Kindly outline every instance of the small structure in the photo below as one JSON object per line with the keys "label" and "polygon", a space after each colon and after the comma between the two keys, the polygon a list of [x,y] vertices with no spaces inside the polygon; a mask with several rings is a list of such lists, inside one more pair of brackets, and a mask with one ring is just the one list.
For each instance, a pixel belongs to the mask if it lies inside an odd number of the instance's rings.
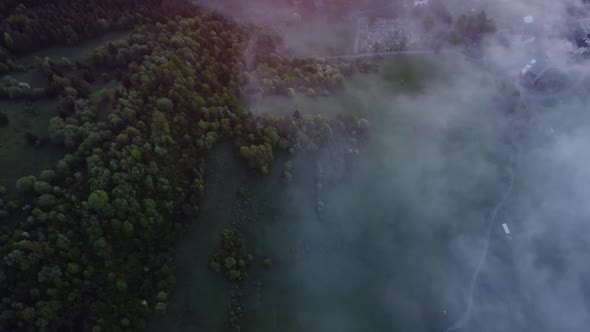
{"label": "small structure", "polygon": [[542,78],[549,68],[543,61],[538,61],[537,59],[533,59],[521,69],[521,76],[525,81],[527,83],[531,85],[535,84]]}
{"label": "small structure", "polygon": [[427,6],[429,2],[429,0],[414,0],[414,7],[420,7]]}
{"label": "small structure", "polygon": [[511,233],[509,228],[506,223],[503,223],[502,226],[505,233],[508,239],[511,239]]}
{"label": "small structure", "polygon": [[528,15],[523,17],[523,20],[525,24],[529,24],[534,22],[534,20],[533,16]]}
{"label": "small structure", "polygon": [[532,59],[526,66],[521,69],[521,74],[524,75],[532,68],[532,66],[536,64],[536,59]]}
{"label": "small structure", "polygon": [[358,52],[382,52],[401,51],[417,49],[425,45],[424,35],[420,33],[421,29],[416,20],[401,18],[390,18],[382,17],[370,19],[365,16],[358,21]]}

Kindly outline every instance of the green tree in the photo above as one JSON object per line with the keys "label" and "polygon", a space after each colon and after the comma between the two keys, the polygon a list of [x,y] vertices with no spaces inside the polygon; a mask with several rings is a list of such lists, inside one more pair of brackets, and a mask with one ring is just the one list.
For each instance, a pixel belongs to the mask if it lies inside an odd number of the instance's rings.
{"label": "green tree", "polygon": [[20,178],[16,183],[16,190],[20,193],[24,193],[32,191],[36,180],[37,179],[33,176],[27,176]]}
{"label": "green tree", "polygon": [[103,190],[95,190],[95,191],[91,193],[87,201],[90,208],[98,212],[102,210],[107,204],[109,201],[109,195]]}

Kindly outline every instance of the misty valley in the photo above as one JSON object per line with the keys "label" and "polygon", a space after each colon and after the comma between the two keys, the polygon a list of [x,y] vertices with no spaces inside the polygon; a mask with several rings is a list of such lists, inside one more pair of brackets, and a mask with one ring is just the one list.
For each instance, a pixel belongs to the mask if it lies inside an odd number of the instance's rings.
{"label": "misty valley", "polygon": [[114,0],[66,1],[10,0],[0,4],[0,331],[406,331],[427,332],[586,331],[590,321],[590,269],[584,254],[590,249],[587,196],[588,129],[590,8],[586,2],[433,0],[289,0],[281,1],[193,0]]}

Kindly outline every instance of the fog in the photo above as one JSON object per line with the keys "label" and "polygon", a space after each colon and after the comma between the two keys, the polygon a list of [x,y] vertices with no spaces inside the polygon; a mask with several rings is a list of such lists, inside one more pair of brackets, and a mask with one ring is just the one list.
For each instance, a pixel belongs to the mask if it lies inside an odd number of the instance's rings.
{"label": "fog", "polygon": [[[268,307],[283,305],[297,322],[295,331],[586,331],[590,325],[590,263],[585,254],[589,250],[590,199],[590,116],[588,112],[587,63],[572,58],[565,32],[572,19],[565,10],[579,1],[520,0],[491,2],[446,0],[453,17],[484,8],[511,45],[506,48],[494,36],[484,41],[481,60],[447,54],[422,56],[409,70],[421,74],[421,83],[410,90],[387,73],[402,59],[391,58],[380,63],[384,73],[353,78],[327,100],[283,100],[251,106],[269,113],[283,101],[280,115],[305,106],[304,111],[330,116],[340,112],[351,112],[370,120],[371,132],[349,172],[333,181],[327,176],[319,199],[326,205],[326,218],[319,221],[309,203],[309,178],[295,174],[289,197],[280,204],[281,215],[290,215],[293,223],[283,228],[289,232],[276,250],[277,274],[282,280],[268,283],[286,291],[283,299]],[[291,52],[297,55],[324,55],[328,47],[348,53],[354,37],[354,19],[348,20],[352,33],[337,18],[303,13],[282,2],[249,1],[247,6],[222,7],[223,1],[198,1],[201,5],[251,22],[277,26]],[[562,87],[550,92],[531,92],[517,82],[520,71],[531,59],[542,59],[567,78]],[[283,248],[309,247],[302,260],[280,257]],[[503,83],[521,90],[516,104],[507,90],[500,90]],[[527,28],[537,38],[533,44],[518,43]],[[524,15],[534,16],[533,29],[524,27]],[[273,326],[277,332],[289,330],[285,322]],[[350,12],[372,8],[366,1]],[[510,226],[511,238],[503,233],[502,222]],[[325,170],[337,167],[326,161]]]}

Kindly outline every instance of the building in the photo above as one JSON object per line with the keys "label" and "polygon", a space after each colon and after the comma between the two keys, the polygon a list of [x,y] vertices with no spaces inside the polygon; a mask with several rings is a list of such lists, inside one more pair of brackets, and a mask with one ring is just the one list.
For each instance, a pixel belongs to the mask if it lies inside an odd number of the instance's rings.
{"label": "building", "polygon": [[430,0],[414,0],[414,7],[423,7],[428,5],[429,1]]}
{"label": "building", "polygon": [[510,235],[511,233],[507,224],[505,223],[503,223],[502,226],[504,231],[506,235]]}
{"label": "building", "polygon": [[529,16],[525,16],[524,15],[523,20],[525,24],[529,24],[534,22],[534,20],[533,16],[527,15]]}
{"label": "building", "polygon": [[507,224],[503,222],[502,227],[506,235],[507,239],[511,240],[511,233],[509,228]]}
{"label": "building", "polygon": [[544,60],[533,59],[521,69],[521,77],[527,84],[531,85],[535,85],[538,81],[542,79],[545,74],[549,69],[549,67]]}
{"label": "building", "polygon": [[575,41],[578,47],[588,47],[588,43],[590,38],[590,18],[583,18],[585,19],[580,19],[576,21],[575,28]]}
{"label": "building", "polygon": [[370,19],[365,17],[359,20],[358,27],[358,52],[383,52],[400,51],[421,49],[425,47],[425,36],[421,33],[421,29],[416,20],[401,18],[391,18],[383,17]]}

